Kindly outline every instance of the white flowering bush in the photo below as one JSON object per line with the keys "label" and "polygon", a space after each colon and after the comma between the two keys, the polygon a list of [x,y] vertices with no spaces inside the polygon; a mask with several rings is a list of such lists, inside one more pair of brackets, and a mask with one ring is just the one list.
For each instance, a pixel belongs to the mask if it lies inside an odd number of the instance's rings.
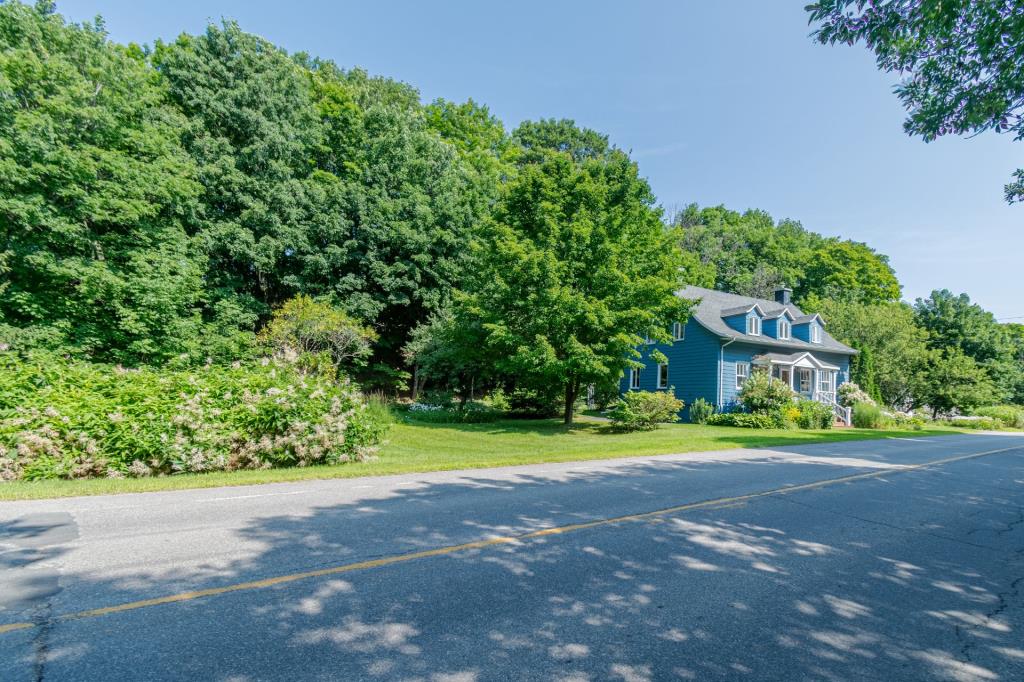
{"label": "white flowering bush", "polygon": [[174,473],[332,464],[362,460],[373,453],[387,426],[371,416],[361,396],[347,380],[338,381],[325,374],[302,372],[294,358],[280,358],[187,370],[145,369],[132,370],[67,360],[53,355],[0,352],[0,480],[167,475]]}
{"label": "white flowering bush", "polygon": [[848,382],[843,384],[839,387],[837,400],[840,405],[847,407],[852,407],[858,404],[865,403],[875,406],[877,402],[857,384],[853,382]]}

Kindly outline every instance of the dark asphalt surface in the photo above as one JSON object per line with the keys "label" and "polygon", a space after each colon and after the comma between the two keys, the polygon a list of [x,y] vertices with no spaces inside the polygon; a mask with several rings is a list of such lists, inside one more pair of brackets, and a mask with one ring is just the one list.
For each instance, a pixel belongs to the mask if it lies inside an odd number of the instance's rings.
{"label": "dark asphalt surface", "polygon": [[[1024,436],[970,435],[783,448],[237,488],[0,504],[0,625],[24,622],[33,626],[0,634],[0,680],[449,680],[1024,680]],[[331,575],[70,620],[66,614],[430,549],[873,472],[875,477],[753,498]],[[995,450],[989,455],[901,472],[900,467]]]}

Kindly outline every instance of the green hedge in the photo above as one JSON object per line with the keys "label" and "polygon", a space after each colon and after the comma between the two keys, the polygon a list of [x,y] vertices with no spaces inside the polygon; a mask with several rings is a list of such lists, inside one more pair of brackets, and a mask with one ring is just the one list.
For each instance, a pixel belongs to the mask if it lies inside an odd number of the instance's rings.
{"label": "green hedge", "polygon": [[975,416],[986,417],[999,421],[1002,426],[1009,428],[1024,429],[1024,407],[1012,405],[995,405],[976,408],[970,413]]}
{"label": "green hedge", "polygon": [[778,421],[776,417],[770,414],[757,413],[730,412],[732,413],[719,413],[710,416],[707,421],[708,425],[764,429],[769,429],[778,428]]}
{"label": "green hedge", "polygon": [[189,370],[163,369],[131,369],[67,360],[53,354],[0,353],[0,476],[3,480],[157,475],[177,473],[342,463],[367,458],[382,438],[388,425],[372,415],[354,386],[317,374],[303,374],[293,362],[269,359],[230,366],[210,366]]}

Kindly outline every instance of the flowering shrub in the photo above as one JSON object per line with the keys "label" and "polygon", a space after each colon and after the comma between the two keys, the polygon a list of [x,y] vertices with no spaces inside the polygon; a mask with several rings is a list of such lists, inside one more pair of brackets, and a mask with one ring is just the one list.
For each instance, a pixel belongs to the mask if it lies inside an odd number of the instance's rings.
{"label": "flowering shrub", "polygon": [[346,380],[338,382],[322,374],[303,374],[296,362],[281,358],[188,370],[148,369],[131,370],[68,360],[53,355],[37,354],[22,356],[0,352],[0,480],[25,479],[142,476],[192,472],[331,464],[366,459],[382,439],[386,425],[370,416],[360,394]]}
{"label": "flowering shrub", "polygon": [[844,407],[852,407],[859,403],[865,403],[875,405],[876,401],[871,398],[867,393],[860,388],[858,384],[852,382],[848,382],[841,385],[838,390],[837,402]]}
{"label": "flowering shrub", "polygon": [[625,393],[609,412],[609,416],[617,430],[626,431],[653,430],[661,422],[674,422],[679,420],[679,413],[684,407],[683,401],[675,398],[671,391],[650,392],[646,391],[633,391]]}
{"label": "flowering shrub", "polygon": [[832,406],[813,400],[806,400],[800,400],[797,405],[798,413],[795,420],[796,424],[802,429],[829,429],[834,426],[835,416]]}
{"label": "flowering shrub", "polygon": [[778,415],[781,410],[791,405],[797,397],[795,392],[783,381],[771,378],[766,371],[755,371],[745,382],[739,394],[739,399],[747,412]]}

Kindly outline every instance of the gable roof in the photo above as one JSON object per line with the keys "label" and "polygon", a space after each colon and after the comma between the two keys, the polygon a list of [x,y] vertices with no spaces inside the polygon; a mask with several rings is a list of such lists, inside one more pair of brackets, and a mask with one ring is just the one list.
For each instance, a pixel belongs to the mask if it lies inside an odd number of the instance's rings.
{"label": "gable roof", "polygon": [[764,312],[760,305],[756,303],[754,303],[747,305],[742,305],[727,309],[723,309],[720,313],[722,317],[729,317],[737,315],[749,313],[752,310],[757,310],[759,315],[764,316]]}
{"label": "gable roof", "polygon": [[797,316],[793,321],[795,325],[805,324],[810,322],[816,319],[822,326],[825,326],[825,323],[821,316],[816,313],[813,314]]}
{"label": "gable roof", "polygon": [[788,311],[795,323],[808,322],[816,317],[821,318],[816,315],[806,315],[792,303],[784,306],[776,301],[745,296],[699,287],[689,286],[678,291],[677,296],[686,299],[699,301],[692,312],[693,317],[698,323],[723,340],[731,339],[762,346],[807,351],[823,351],[851,355],[855,355],[857,351],[838,341],[823,329],[820,343],[809,343],[796,338],[781,340],[766,336],[749,335],[735,330],[726,324],[723,315],[736,314],[737,309],[751,310],[756,305],[766,317],[775,317]]}

